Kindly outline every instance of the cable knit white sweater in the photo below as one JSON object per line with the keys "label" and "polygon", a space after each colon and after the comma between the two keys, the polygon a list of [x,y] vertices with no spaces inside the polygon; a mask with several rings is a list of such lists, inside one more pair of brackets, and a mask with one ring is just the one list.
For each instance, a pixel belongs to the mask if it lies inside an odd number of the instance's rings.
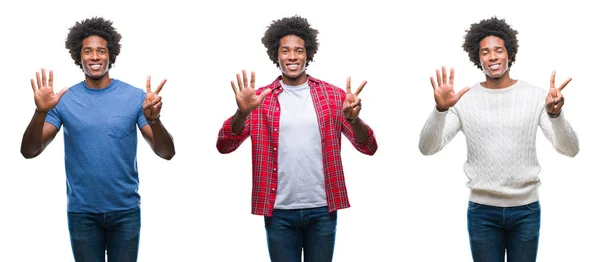
{"label": "cable knit white sweater", "polygon": [[500,207],[506,207],[522,205],[537,201],[540,182],[538,175],[540,168],[536,152],[536,137],[538,125],[557,151],[573,158],[579,151],[577,135],[564,117],[564,111],[558,118],[549,118],[545,110],[545,98],[548,91],[518,80],[514,85],[501,89],[489,89],[477,84],[459,100],[457,104],[445,112],[438,112],[435,108],[421,131],[419,149],[425,155],[430,155],[440,151],[460,130],[465,134],[468,151],[464,169],[469,181],[467,185],[471,190],[470,201]]}

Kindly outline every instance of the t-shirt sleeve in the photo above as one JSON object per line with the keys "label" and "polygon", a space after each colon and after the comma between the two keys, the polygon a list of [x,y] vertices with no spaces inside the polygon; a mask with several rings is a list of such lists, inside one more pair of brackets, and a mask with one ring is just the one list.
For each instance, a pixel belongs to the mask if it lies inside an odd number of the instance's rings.
{"label": "t-shirt sleeve", "polygon": [[45,121],[53,125],[54,125],[59,131],[62,125],[62,121],[60,117],[60,115],[56,106],[54,108],[49,111],[48,112]]}
{"label": "t-shirt sleeve", "polygon": [[139,129],[141,130],[143,126],[147,125],[148,124],[146,119],[143,113],[142,106],[143,108],[143,103],[146,97],[146,93],[142,92],[141,95],[140,105],[138,117],[137,124]]}

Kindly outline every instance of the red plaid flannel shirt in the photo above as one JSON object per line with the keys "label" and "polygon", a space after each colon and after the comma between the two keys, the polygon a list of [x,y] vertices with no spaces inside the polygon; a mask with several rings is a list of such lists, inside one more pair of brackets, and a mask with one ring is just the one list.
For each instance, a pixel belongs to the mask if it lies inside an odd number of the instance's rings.
{"label": "red plaid flannel shirt", "polygon": [[[268,95],[257,109],[251,112],[245,123],[242,132],[238,135],[231,130],[232,118],[227,119],[218,133],[217,148],[220,153],[226,154],[235,151],[250,135],[252,143],[252,214],[267,216],[271,217],[274,206],[278,182],[278,144],[279,134],[278,130],[280,117],[278,95],[283,91],[280,83],[281,75],[269,85],[258,89],[256,94],[260,94],[265,88],[272,89],[272,93]],[[377,144],[372,130],[367,125],[368,133],[368,139],[360,144],[355,141],[352,128],[344,118],[342,107],[346,94],[344,90],[323,81],[308,76],[308,82],[317,117],[322,143],[324,177],[327,202],[329,212],[350,207],[345,182],[341,158],[341,134],[345,135],[357,150],[368,155],[373,155],[377,149]]]}

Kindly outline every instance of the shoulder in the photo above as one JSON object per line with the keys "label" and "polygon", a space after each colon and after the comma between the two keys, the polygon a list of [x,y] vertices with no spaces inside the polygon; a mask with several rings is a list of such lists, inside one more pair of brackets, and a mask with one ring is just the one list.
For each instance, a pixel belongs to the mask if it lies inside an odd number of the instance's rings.
{"label": "shoulder", "polygon": [[[483,92],[483,88],[480,83],[481,82],[477,82],[472,85],[468,87],[471,88],[460,98],[457,104],[458,105],[463,103],[468,102],[476,101],[478,99],[475,97],[481,96]],[[456,87],[455,85],[455,92],[459,92],[462,88],[463,87]]]}
{"label": "shoulder", "polygon": [[548,91],[538,86],[533,85],[526,81],[520,80],[518,80],[519,90],[519,91],[528,93],[529,94],[535,94],[535,96],[545,97],[547,95]]}
{"label": "shoulder", "polygon": [[526,81],[522,80],[518,80],[518,84],[522,86],[521,87],[527,88],[532,90],[536,90],[541,92],[545,92],[546,91],[542,88],[538,86],[532,84]]}
{"label": "shoulder", "polygon": [[275,80],[268,84],[264,86],[260,87],[256,89],[256,93],[258,94],[262,93],[265,89],[269,89],[273,90],[277,88],[281,87],[281,85],[279,82],[281,78],[282,77],[277,77]]}
{"label": "shoulder", "polygon": [[[75,84],[68,88],[67,92],[63,95],[59,101],[59,105],[60,104],[73,99],[83,92],[85,92],[85,89],[84,82],[82,81]],[[54,90],[57,91],[59,90]]]}
{"label": "shoulder", "polygon": [[322,90],[326,92],[332,93],[335,95],[341,95],[345,96],[346,94],[345,90],[327,82],[313,77],[309,75],[308,82],[309,80],[309,85],[313,88],[317,88]]}
{"label": "shoulder", "polygon": [[113,79],[112,81],[116,88],[118,88],[120,91],[134,96],[145,95],[146,91],[142,88],[136,87],[126,82],[117,79]]}

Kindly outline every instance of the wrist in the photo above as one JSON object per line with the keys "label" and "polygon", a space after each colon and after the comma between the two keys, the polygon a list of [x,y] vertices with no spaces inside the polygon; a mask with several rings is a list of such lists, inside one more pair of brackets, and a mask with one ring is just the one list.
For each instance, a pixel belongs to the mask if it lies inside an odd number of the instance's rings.
{"label": "wrist", "polygon": [[237,111],[237,115],[242,118],[245,119],[250,115],[250,112],[247,113],[242,111],[239,108]]}
{"label": "wrist", "polygon": [[549,118],[556,118],[560,116],[562,111],[562,110],[560,111],[559,112],[555,114],[548,112],[547,113]]}
{"label": "wrist", "polygon": [[449,108],[444,108],[437,106],[436,105],[436,110],[439,112],[444,112],[449,110]]}
{"label": "wrist", "polygon": [[155,124],[159,122],[160,118],[160,113],[156,118],[152,119],[146,118],[146,119],[149,125],[150,124]]}
{"label": "wrist", "polygon": [[353,119],[351,118],[347,118],[347,117],[345,118],[347,122],[351,124],[355,124],[359,122],[359,118],[357,117]]}
{"label": "wrist", "polygon": [[42,111],[36,108],[35,110],[35,114],[47,115],[48,111]]}

